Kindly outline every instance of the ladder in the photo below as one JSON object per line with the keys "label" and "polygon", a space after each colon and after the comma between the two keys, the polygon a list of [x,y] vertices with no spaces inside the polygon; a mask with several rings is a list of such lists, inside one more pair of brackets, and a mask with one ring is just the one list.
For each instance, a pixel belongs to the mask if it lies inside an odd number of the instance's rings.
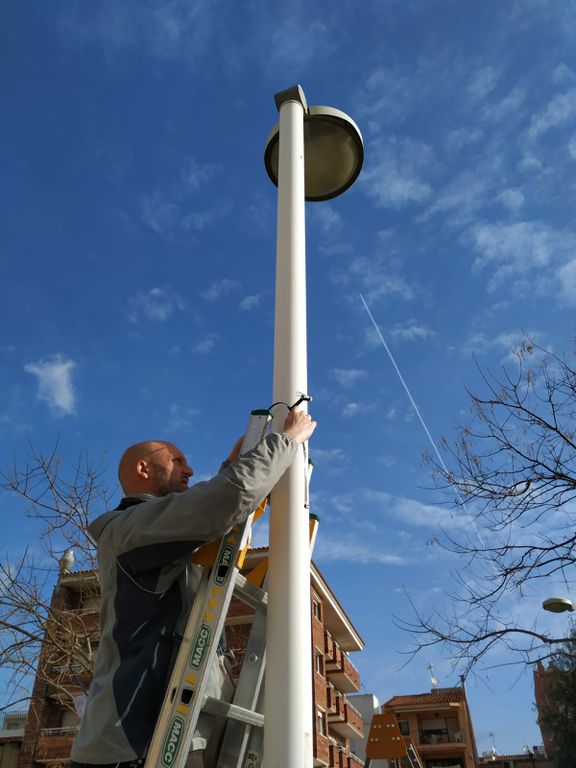
{"label": "ladder", "polygon": [[[236,526],[218,542],[206,545],[204,556],[192,558],[205,566],[150,745],[144,768],[184,768],[200,712],[227,717],[227,724],[218,764],[224,768],[257,768],[261,765],[264,717],[258,710],[265,664],[265,619],[268,593],[240,573],[248,546],[253,522],[264,510],[265,500],[244,522]],[[226,703],[205,694],[209,671],[215,660],[229,607],[233,594],[256,610],[233,703]],[[272,418],[271,410],[253,410],[250,416],[240,455],[254,448],[267,434]]]}

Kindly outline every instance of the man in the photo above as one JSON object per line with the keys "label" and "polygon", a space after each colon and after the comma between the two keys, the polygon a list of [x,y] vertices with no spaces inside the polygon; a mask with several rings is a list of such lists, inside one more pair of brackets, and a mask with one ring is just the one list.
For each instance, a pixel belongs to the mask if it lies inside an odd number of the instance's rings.
{"label": "man", "polygon": [[[270,434],[256,447],[239,458],[239,442],[216,478],[187,487],[193,473],[180,449],[162,440],[139,443],[127,449],[119,462],[119,478],[125,495],[117,509],[101,515],[88,528],[97,543],[101,594],[101,640],[95,663],[94,674],[82,722],[71,752],[71,768],[102,766],[124,768],[143,761],[149,745],[181,638],[200,578],[199,568],[190,563],[188,555],[204,543],[220,538],[235,525],[242,522],[269,493],[293,461],[300,446],[312,433],[317,425],[305,412],[294,410],[287,416],[282,434]],[[213,726],[210,716],[202,714],[193,741],[189,767],[213,764],[202,756]],[[208,694],[229,696],[229,684],[222,657],[211,671]]]}

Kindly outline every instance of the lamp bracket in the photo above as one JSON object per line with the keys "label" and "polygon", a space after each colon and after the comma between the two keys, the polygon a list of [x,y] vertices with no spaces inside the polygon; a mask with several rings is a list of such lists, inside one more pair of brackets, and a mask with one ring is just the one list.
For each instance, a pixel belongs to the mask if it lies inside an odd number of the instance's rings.
{"label": "lamp bracket", "polygon": [[308,114],[308,107],[306,98],[302,88],[299,84],[297,84],[274,95],[274,99],[279,112],[281,107],[286,101],[294,101],[301,104],[304,110],[305,114]]}

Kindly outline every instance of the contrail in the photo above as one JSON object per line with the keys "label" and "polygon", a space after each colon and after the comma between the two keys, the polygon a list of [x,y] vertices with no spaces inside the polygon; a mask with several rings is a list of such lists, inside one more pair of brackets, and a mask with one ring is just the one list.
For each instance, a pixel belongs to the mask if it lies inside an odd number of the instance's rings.
{"label": "contrail", "polygon": [[[359,294],[365,309],[384,348],[412,405],[415,412],[442,467],[448,476],[449,472],[432,436],[408,387],[396,362],[365,300],[362,294]],[[456,487],[455,489],[456,493],[465,511],[467,512],[466,505]]]}

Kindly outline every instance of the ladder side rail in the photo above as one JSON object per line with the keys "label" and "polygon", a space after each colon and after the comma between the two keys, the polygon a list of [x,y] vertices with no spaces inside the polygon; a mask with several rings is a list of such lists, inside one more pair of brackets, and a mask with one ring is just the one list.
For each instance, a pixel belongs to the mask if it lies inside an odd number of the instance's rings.
{"label": "ladder side rail", "polygon": [[[245,651],[241,670],[233,700],[234,704],[256,711],[262,711],[262,703],[260,693],[263,688],[262,684],[264,676],[266,652],[266,617],[264,613],[257,612],[254,616],[251,629]],[[219,768],[241,768],[248,743],[250,728],[241,722],[233,721],[228,721],[219,754]]]}

